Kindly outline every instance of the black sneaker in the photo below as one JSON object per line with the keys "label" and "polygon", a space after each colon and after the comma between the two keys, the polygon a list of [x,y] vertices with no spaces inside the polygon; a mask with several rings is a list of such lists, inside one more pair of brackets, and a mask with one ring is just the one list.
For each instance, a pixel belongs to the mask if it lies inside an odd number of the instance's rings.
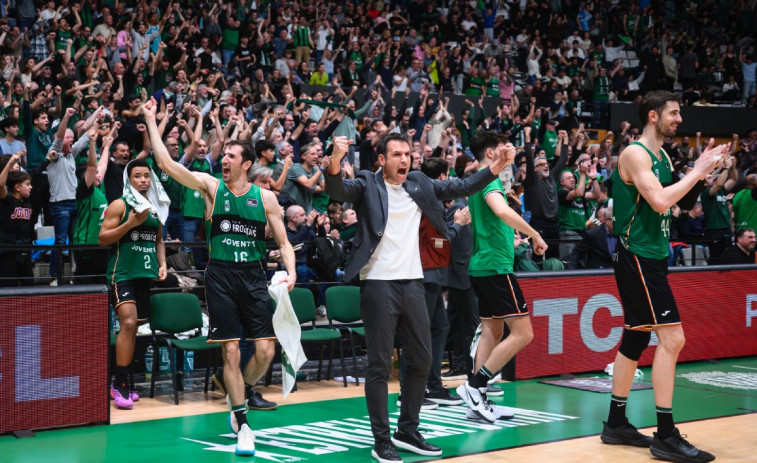
{"label": "black sneaker", "polygon": [[637,428],[626,421],[623,425],[613,428],[608,425],[607,422],[603,422],[604,424],[603,430],[600,436],[601,441],[605,444],[614,445],[627,445],[631,446],[649,448],[652,443],[652,437],[647,436],[637,431]]}
{"label": "black sneaker", "polygon": [[451,405],[459,405],[463,403],[463,400],[458,396],[451,394],[447,389],[441,389],[440,391],[432,392],[426,391],[425,399],[440,405],[450,406]]}
{"label": "black sneaker", "polygon": [[397,430],[394,434],[391,440],[392,442],[397,448],[425,456],[438,456],[442,455],[442,450],[438,447],[426,441],[417,429],[414,433],[410,434]]}
{"label": "black sneaker", "polygon": [[383,440],[376,443],[371,451],[371,456],[380,463],[392,463],[403,462],[391,440]]}
{"label": "black sneaker", "polygon": [[225,396],[227,395],[225,384],[223,376],[223,368],[218,368],[215,373],[211,377],[212,381],[218,389],[221,394]]}
{"label": "black sneaker", "polygon": [[710,453],[698,449],[687,441],[677,428],[674,428],[673,433],[668,437],[664,439],[659,438],[657,433],[653,433],[654,437],[650,447],[650,451],[652,455],[659,459],[681,463],[705,463],[714,460],[715,456]]}
{"label": "black sneaker", "polygon": [[254,390],[252,386],[246,386],[246,393],[248,408],[252,410],[261,410],[265,411],[277,409],[277,403],[267,400],[262,397],[262,394]]}
{"label": "black sneaker", "polygon": [[[427,411],[437,409],[440,405],[426,398],[424,398],[421,406],[421,410],[423,411]],[[401,407],[401,395],[398,395],[397,401],[396,404],[397,407]]]}
{"label": "black sneaker", "polygon": [[447,380],[466,379],[468,378],[467,370],[463,367],[455,367],[450,369],[450,370],[446,372],[441,374],[442,378]]}

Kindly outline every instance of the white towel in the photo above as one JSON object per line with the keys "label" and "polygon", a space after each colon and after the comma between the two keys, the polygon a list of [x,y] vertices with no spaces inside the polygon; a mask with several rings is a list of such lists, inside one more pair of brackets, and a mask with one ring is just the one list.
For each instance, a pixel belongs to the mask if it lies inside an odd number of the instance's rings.
{"label": "white towel", "polygon": [[282,349],[282,377],[283,395],[285,399],[295,385],[297,372],[307,359],[301,345],[301,328],[289,296],[287,286],[279,283],[287,274],[284,270],[274,273],[268,290],[276,305],[275,312],[273,316],[273,328]]}
{"label": "white towel", "polygon": [[[472,359],[472,364],[475,369],[475,363],[478,346],[482,333],[482,326],[483,325],[479,324],[474,334],[470,347],[470,355]],[[474,371],[470,372],[475,375],[478,372]]]}
{"label": "white towel", "polygon": [[169,211],[169,207],[171,202],[154,171],[150,168],[150,187],[146,198],[132,187],[128,178],[128,164],[124,170],[123,179],[124,182],[123,195],[125,202],[138,213],[148,209],[152,212],[157,214],[161,224],[165,224]]}

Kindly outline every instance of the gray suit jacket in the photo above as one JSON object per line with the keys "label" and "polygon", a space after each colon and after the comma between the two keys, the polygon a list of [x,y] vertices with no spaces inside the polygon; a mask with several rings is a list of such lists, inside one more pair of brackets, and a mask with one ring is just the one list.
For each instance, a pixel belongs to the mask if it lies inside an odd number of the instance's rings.
{"label": "gray suit jacket", "polygon": [[447,221],[450,228],[450,241],[453,261],[449,269],[448,276],[448,287],[458,289],[465,289],[469,288],[471,284],[469,279],[468,268],[469,261],[473,250],[473,239],[472,230],[470,224],[463,226],[454,223],[454,215],[456,211],[465,208],[468,204],[466,199],[459,199],[451,208],[446,211]]}
{"label": "gray suit jacket", "polygon": [[[380,168],[375,174],[369,171],[360,171],[354,180],[343,181],[340,175],[325,175],[326,190],[333,200],[353,203],[358,217],[358,229],[353,241],[354,247],[351,254],[351,258],[345,269],[344,281],[348,281],[356,277],[375,251],[385,230],[388,217],[388,197],[382,171]],[[463,180],[455,178],[444,180],[433,180],[416,170],[409,173],[403,187],[428,218],[438,233],[449,239],[444,211],[439,206],[438,201],[468,196],[482,189],[496,178],[488,167]]]}

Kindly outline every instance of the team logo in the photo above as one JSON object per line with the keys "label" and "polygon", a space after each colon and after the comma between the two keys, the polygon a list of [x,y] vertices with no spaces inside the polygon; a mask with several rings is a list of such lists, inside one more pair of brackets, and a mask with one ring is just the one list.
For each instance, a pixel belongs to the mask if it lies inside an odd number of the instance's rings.
{"label": "team logo", "polygon": [[193,195],[195,199],[196,198],[200,198],[201,197],[201,193],[198,191],[194,191]]}
{"label": "team logo", "polygon": [[130,235],[132,241],[138,241],[140,236],[138,231],[134,230],[136,231],[132,231]]}
{"label": "team logo", "polygon": [[169,176],[166,172],[162,172],[160,178],[162,182],[167,182],[169,180]]}
{"label": "team logo", "polygon": [[247,205],[250,207],[257,207],[258,203],[256,199],[248,198],[247,201]]}
{"label": "team logo", "polygon": [[699,372],[682,374],[678,376],[699,384],[736,389],[757,390],[757,373],[726,372],[716,371],[711,371],[707,372]]}
{"label": "team logo", "polygon": [[224,204],[224,208],[225,212],[229,212],[230,210],[230,202],[229,200],[225,200]]}
{"label": "team logo", "polygon": [[220,225],[220,228],[222,232],[229,232],[231,228],[231,222],[227,220],[223,220]]}

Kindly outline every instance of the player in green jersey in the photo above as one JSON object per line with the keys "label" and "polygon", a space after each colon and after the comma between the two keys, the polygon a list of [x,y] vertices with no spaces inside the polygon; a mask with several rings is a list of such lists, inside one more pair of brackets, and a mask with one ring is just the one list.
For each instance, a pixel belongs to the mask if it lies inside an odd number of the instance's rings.
{"label": "player in green jersey", "polygon": [[[110,286],[110,302],[119,318],[120,328],[115,347],[116,353],[115,381],[110,391],[118,408],[131,409],[134,401],[138,400],[138,395],[130,389],[127,379],[128,371],[133,359],[138,323],[146,320],[149,316],[149,302],[151,279],[164,280],[167,274],[165,254],[161,231],[162,226],[155,214],[148,209],[138,213],[121,197],[115,200],[108,206],[99,235],[100,246],[113,245],[107,275]],[[126,167],[129,184],[139,193],[146,197],[150,188],[151,172],[149,165],[143,160],[133,160]]]}
{"label": "player in green jersey", "polygon": [[[614,363],[612,396],[609,416],[600,438],[606,444],[648,447],[655,457],[678,462],[705,462],[714,459],[713,455],[699,450],[684,439],[673,423],[672,404],[676,361],[684,343],[684,335],[677,307],[667,277],[668,242],[670,235],[670,209],[675,203],[687,209],[696,199],[703,185],[702,179],[726,156],[728,145],[715,146],[712,139],[689,173],[673,184],[672,162],[661,148],[665,137],[673,137],[682,119],[680,113],[680,97],[668,91],[652,91],[645,95],[640,107],[640,118],[644,126],[640,139],[623,150],[620,155],[617,168],[613,174],[614,231],[619,237],[614,256],[616,281],[624,312],[625,327]],[[652,377],[658,425],[654,438],[640,434],[625,416],[626,403],[638,361],[649,342],[652,330],[657,334],[658,342],[652,367]]]}
{"label": "player in green jersey", "polygon": [[[161,139],[156,120],[157,104],[153,98],[142,106],[155,158],[160,168],[185,187],[200,191],[205,201],[206,225],[210,258],[206,272],[206,291],[210,321],[209,342],[222,342],[224,383],[230,400],[232,429],[239,431],[235,454],[252,456],[255,452],[254,436],[247,421],[244,383],[252,385],[265,374],[273,357],[275,336],[272,325],[273,303],[267,291],[265,274],[262,262],[267,224],[279,246],[288,275],[285,282],[291,292],[296,281],[296,269],[293,249],[287,238],[278,203],[274,194],[251,183],[247,174],[256,159],[252,147],[246,142],[232,141],[223,149],[221,180],[202,172],[192,172],[172,159]],[[242,372],[240,368],[239,332],[255,342],[255,353]]]}
{"label": "player in green jersey", "polygon": [[[488,382],[498,371],[532,340],[533,333],[526,303],[513,272],[514,248],[514,229],[524,232],[533,239],[534,251],[541,256],[548,247],[539,233],[535,230],[508,205],[501,180],[497,178],[482,190],[470,196],[468,200],[473,236],[473,252],[468,266],[471,283],[478,298],[479,310],[482,331],[475,358],[476,375],[457,389],[459,395],[470,409],[468,416],[473,419],[477,417],[493,423],[498,419],[512,418],[511,414],[489,402],[486,393]],[[514,161],[516,150],[503,135],[491,132],[486,132],[473,137],[470,146],[481,168],[486,168],[497,158],[507,158],[508,165]],[[501,342],[505,322],[511,333]]]}

